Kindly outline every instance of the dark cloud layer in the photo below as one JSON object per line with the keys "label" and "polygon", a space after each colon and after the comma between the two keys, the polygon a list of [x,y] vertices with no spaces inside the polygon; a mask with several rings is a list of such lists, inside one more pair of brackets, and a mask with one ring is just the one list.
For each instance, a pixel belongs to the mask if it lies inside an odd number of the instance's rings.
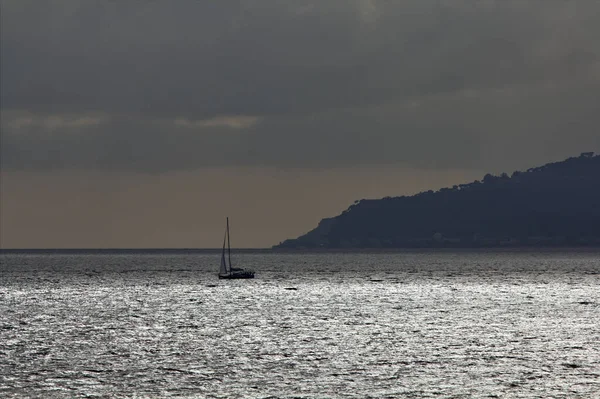
{"label": "dark cloud layer", "polygon": [[350,165],[403,163],[415,166],[501,168],[553,159],[587,150],[600,150],[599,116],[600,90],[600,3],[593,1],[397,1],[219,1],[135,2],[6,0],[1,5],[0,103],[2,110],[2,167],[11,170],[64,168],[133,170],[156,172],[212,166],[247,165],[286,167],[329,167]]}

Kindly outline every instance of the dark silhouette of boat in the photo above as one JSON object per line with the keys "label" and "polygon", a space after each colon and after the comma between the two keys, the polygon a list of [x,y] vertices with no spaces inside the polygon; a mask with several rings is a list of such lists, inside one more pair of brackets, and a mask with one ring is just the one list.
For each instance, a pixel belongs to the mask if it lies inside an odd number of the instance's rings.
{"label": "dark silhouette of boat", "polygon": [[[223,244],[220,268],[218,277],[221,279],[247,279],[254,278],[255,273],[253,270],[241,268],[232,267],[231,258],[230,240],[229,225],[228,217],[227,216],[226,230]],[[225,253],[225,247],[227,243],[227,259]]]}

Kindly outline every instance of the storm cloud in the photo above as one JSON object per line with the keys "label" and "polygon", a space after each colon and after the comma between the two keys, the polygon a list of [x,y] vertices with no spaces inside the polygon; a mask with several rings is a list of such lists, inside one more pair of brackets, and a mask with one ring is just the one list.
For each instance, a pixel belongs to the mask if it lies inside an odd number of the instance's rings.
{"label": "storm cloud", "polygon": [[600,3],[593,1],[382,1],[368,0],[292,1],[167,1],[139,2],[6,0],[1,3],[0,43],[1,161],[3,170],[96,169],[155,173],[211,167],[248,166],[287,168],[340,167],[381,164],[431,168],[509,168],[513,165],[527,166],[589,150],[600,150],[599,114],[600,92]]}

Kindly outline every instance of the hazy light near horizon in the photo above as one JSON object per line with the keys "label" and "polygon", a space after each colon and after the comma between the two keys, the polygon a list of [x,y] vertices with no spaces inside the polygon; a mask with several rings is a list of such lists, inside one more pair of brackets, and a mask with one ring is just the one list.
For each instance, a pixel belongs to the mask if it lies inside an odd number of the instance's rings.
{"label": "hazy light near horizon", "polygon": [[226,216],[230,217],[232,229],[232,245],[237,248],[265,248],[313,229],[321,218],[337,215],[358,199],[408,194],[482,177],[471,171],[449,170],[441,172],[377,168],[310,170],[278,170],[270,168],[216,168],[156,175],[118,172],[56,172],[50,173],[14,172],[0,175],[2,183],[0,215],[0,248],[165,248],[215,248],[221,245]]}

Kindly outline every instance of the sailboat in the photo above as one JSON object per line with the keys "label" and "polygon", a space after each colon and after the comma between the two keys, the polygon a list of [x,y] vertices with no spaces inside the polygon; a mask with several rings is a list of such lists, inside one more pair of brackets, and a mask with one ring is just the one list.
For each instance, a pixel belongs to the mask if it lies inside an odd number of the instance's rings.
{"label": "sailboat", "polygon": [[[229,227],[229,221],[227,216],[226,230],[224,239],[223,244],[220,268],[219,273],[219,279],[247,279],[254,278],[254,271],[249,269],[239,268],[232,267],[231,260],[230,238]],[[225,249],[227,243],[227,259],[225,253]]]}

